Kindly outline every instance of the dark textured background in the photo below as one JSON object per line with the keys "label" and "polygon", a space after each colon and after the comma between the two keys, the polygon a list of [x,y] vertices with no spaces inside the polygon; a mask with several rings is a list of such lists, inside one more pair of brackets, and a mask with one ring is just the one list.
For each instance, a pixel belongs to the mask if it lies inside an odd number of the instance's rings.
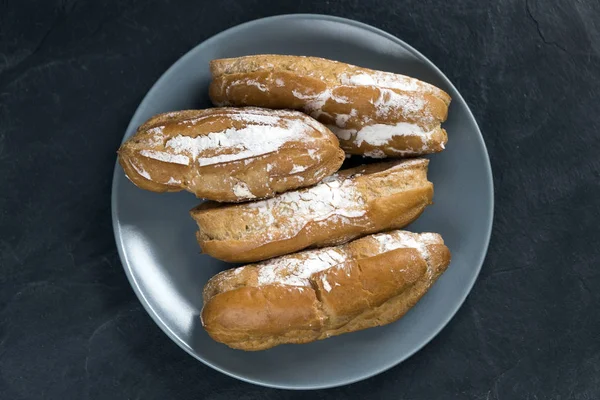
{"label": "dark textured background", "polygon": [[298,12],[315,12],[349,17],[379,27],[410,43],[437,64],[463,94],[479,122],[489,150],[495,177],[496,205],[495,223],[487,260],[472,293],[450,324],[428,346],[404,363],[376,377],[345,387],[311,393],[312,398],[472,399],[600,399],[600,217],[600,117],[600,3],[596,0],[466,0],[232,1],[81,1],[0,1],[0,399],[301,399],[305,393],[267,389],[242,383],[212,370],[183,352],[162,333],[145,312],[128,284],[117,255],[110,220],[110,190],[116,151],[131,116],[150,86],[174,61],[199,42],[236,24],[268,15]]}

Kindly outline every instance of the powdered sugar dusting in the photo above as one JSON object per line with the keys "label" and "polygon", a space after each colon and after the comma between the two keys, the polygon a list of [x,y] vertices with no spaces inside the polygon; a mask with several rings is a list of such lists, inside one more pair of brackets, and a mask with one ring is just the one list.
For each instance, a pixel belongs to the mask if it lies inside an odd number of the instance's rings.
{"label": "powdered sugar dusting", "polygon": [[427,139],[430,138],[434,131],[426,131],[419,126],[418,125],[405,122],[401,122],[394,125],[378,124],[366,126],[357,132],[354,141],[358,147],[361,145],[363,141],[373,146],[382,146],[387,144],[395,136],[419,136],[425,145],[427,144]]}
{"label": "powdered sugar dusting", "polygon": [[[223,131],[215,132],[200,136],[194,137],[179,135],[170,139],[166,143],[166,147],[170,148],[177,154],[188,154],[202,166],[228,162],[259,156],[277,151],[283,145],[291,141],[312,141],[313,139],[310,133],[310,127],[301,120],[296,119],[282,120],[282,126],[270,124],[249,124],[240,129],[230,128]],[[214,156],[199,157],[200,152],[211,151]]]}
{"label": "powdered sugar dusting", "polygon": [[387,157],[385,153],[380,149],[373,149],[375,150],[368,151],[364,153],[364,157],[378,158],[378,159]]}
{"label": "powdered sugar dusting", "polygon": [[334,125],[328,125],[328,127],[339,139],[344,140],[350,140],[352,137],[352,135],[356,134],[357,130],[355,129],[346,129],[340,128]]}
{"label": "powdered sugar dusting", "polygon": [[309,113],[315,118],[317,118],[322,114],[328,114],[322,110],[323,106],[330,100],[340,104],[345,104],[350,102],[350,99],[344,96],[334,95],[331,89],[327,89],[318,93],[307,93],[296,90],[292,90],[292,94],[297,98],[305,101],[304,110]]}
{"label": "powdered sugar dusting", "polygon": [[339,139],[348,141],[352,140],[355,145],[359,147],[364,143],[374,146],[386,146],[395,136],[411,136],[418,137],[422,143],[422,147],[415,149],[405,149],[403,154],[413,154],[425,152],[429,150],[428,142],[431,141],[436,129],[428,131],[416,124],[405,122],[400,122],[394,125],[382,124],[375,124],[364,126],[361,130],[351,129],[342,129],[330,124],[328,127]]}
{"label": "powdered sugar dusting", "polygon": [[255,124],[260,125],[272,125],[274,126],[278,124],[280,120],[280,117],[273,115],[267,115],[255,113],[246,113],[242,114],[233,114],[228,117],[233,120],[242,122]]}
{"label": "powdered sugar dusting", "polygon": [[268,91],[267,90],[267,87],[256,80],[250,79],[246,79],[248,80],[245,80],[246,85],[254,86],[258,88],[260,90],[264,92]]}
{"label": "powdered sugar dusting", "polygon": [[158,127],[149,128],[147,132],[154,135],[162,135],[163,133],[163,128],[164,130],[165,126],[156,126]]}
{"label": "powdered sugar dusting", "polygon": [[[283,193],[273,198],[252,203],[245,205],[245,212],[257,213],[264,226],[268,227],[277,220],[279,224],[277,232],[285,238],[293,237],[310,222],[326,221],[330,218],[344,218],[348,219],[362,217],[366,212],[365,202],[351,179],[344,179],[337,176],[332,176],[313,187],[301,190]],[[270,237],[268,228],[264,234]]]}
{"label": "powdered sugar dusting", "polygon": [[169,163],[184,165],[189,165],[190,161],[188,156],[178,154],[174,154],[167,152],[151,150],[141,150],[139,155],[157,160]]}
{"label": "powdered sugar dusting", "polygon": [[164,126],[159,126],[148,129],[147,132],[150,135],[145,139],[148,141],[148,145],[151,146],[161,146],[164,142],[165,136],[162,130],[166,127]]}
{"label": "powdered sugar dusting", "polygon": [[419,234],[398,230],[391,232],[373,235],[372,237],[379,243],[380,251],[381,253],[403,248],[413,248],[417,250],[421,256],[427,263],[427,275],[429,276],[433,273],[432,268],[429,262],[429,252],[427,248],[427,244],[441,244],[443,241],[440,235],[432,233],[427,233]]}
{"label": "powdered sugar dusting", "polygon": [[[295,286],[308,286],[310,277],[314,274],[327,269],[344,263],[347,259],[347,255],[343,249],[339,248],[326,248],[301,252],[291,257],[287,256],[279,257],[255,265],[259,267],[258,280],[258,285],[279,284]],[[323,284],[326,291],[332,290],[330,285],[325,286],[326,280]]]}
{"label": "powdered sugar dusting", "polygon": [[427,244],[439,244],[443,243],[443,241],[440,235],[436,233],[432,233],[426,232],[428,233],[421,233],[419,236],[422,242],[426,243]]}
{"label": "powdered sugar dusting", "polygon": [[[313,274],[321,272],[333,267],[342,269],[350,259],[345,246],[339,246],[305,251],[291,255],[283,256],[259,263],[254,265],[258,268],[258,276],[257,281],[258,285],[278,284],[294,286],[310,286],[309,280]],[[371,238],[375,240],[380,247],[374,253],[379,254],[402,248],[415,248],[427,263],[429,259],[427,244],[439,244],[444,243],[439,234],[430,233],[419,234],[398,230],[389,232],[372,235]],[[328,292],[333,288],[324,275],[320,280],[324,290]],[[428,262],[428,273],[432,273],[431,268]],[[338,286],[338,282],[333,285]]]}
{"label": "powdered sugar dusting", "polygon": [[426,88],[426,86],[416,79],[401,75],[379,71],[374,71],[370,73],[348,74],[340,75],[340,82],[345,85],[368,86],[376,86],[392,88],[407,91],[415,91]]}
{"label": "powdered sugar dusting", "polygon": [[[376,87],[379,92],[379,96],[371,102],[375,109],[376,116],[380,118],[385,118],[401,116],[406,120],[420,121],[423,123],[430,123],[435,122],[433,117],[427,106],[427,102],[423,96],[415,93],[407,94],[398,92],[392,89],[384,87]],[[301,91],[297,89],[293,89],[291,94],[297,98],[304,101],[304,110],[317,120],[323,114],[335,119],[336,126],[343,129],[352,117],[356,117],[359,113],[354,109],[348,114],[343,114],[331,113],[322,109],[331,101],[340,104],[346,104],[351,100],[344,96],[335,95],[332,89],[327,89],[318,93]],[[367,74],[357,75],[356,82],[367,83],[367,78],[372,80]],[[365,124],[373,121],[365,116]],[[353,80],[342,81],[350,84]]]}
{"label": "powdered sugar dusting", "polygon": [[239,198],[248,199],[256,198],[256,196],[251,192],[246,183],[242,182],[237,182],[233,187],[233,191],[235,195]]}
{"label": "powdered sugar dusting", "polygon": [[314,99],[319,96],[318,95],[312,94],[305,94],[298,90],[295,89],[291,91],[294,97],[305,100],[310,100]]}
{"label": "powdered sugar dusting", "polygon": [[248,86],[253,86],[257,87],[260,91],[265,92],[267,91],[267,87],[263,84],[254,79],[241,79],[230,82],[226,89],[226,92],[229,96],[230,89],[235,86],[241,86],[239,85]]}
{"label": "powdered sugar dusting", "polygon": [[293,174],[302,172],[308,169],[310,167],[308,166],[298,165],[294,165],[292,169],[290,170],[290,174]]}
{"label": "powdered sugar dusting", "polygon": [[413,248],[419,251],[422,257],[426,260],[430,257],[427,248],[427,244],[444,243],[438,234],[430,233],[418,234],[405,231],[393,231],[393,232],[378,234],[372,236],[379,244],[381,253],[386,252],[401,248]]}
{"label": "powdered sugar dusting", "polygon": [[327,292],[330,292],[332,288],[328,281],[327,280],[325,274],[321,279],[323,287]]}
{"label": "powdered sugar dusting", "polygon": [[376,109],[377,116],[386,117],[392,114],[401,114],[407,119],[422,119],[430,123],[432,116],[425,108],[427,103],[422,96],[401,94],[390,89],[380,88],[380,93],[378,98],[373,103]]}
{"label": "powdered sugar dusting", "polygon": [[345,127],[349,119],[357,116],[357,111],[356,109],[352,109],[350,113],[351,114],[339,114],[337,115],[335,120],[337,126],[342,128]]}
{"label": "powdered sugar dusting", "polygon": [[134,169],[138,174],[146,179],[151,180],[151,177],[148,172],[143,169],[143,168],[138,166],[134,163],[131,163],[131,164]]}

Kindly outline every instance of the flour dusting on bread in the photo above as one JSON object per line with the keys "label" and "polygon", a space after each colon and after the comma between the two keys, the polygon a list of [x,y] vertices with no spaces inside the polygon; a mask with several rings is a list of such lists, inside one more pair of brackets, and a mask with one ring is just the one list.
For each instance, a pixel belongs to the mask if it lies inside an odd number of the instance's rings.
{"label": "flour dusting on bread", "polygon": [[[360,147],[365,143],[371,146],[378,147],[388,146],[395,137],[414,137],[421,143],[421,147],[408,147],[402,150],[396,148],[393,152],[399,155],[406,155],[427,153],[431,150],[429,144],[439,128],[435,128],[431,130],[427,130],[416,124],[405,122],[400,122],[394,125],[386,124],[377,124],[367,125],[360,129],[346,129],[333,125],[328,125],[328,128],[341,140],[352,142],[356,147]],[[381,149],[374,149],[379,151],[377,154],[384,156],[374,158],[382,158],[386,156]],[[373,156],[365,153],[365,156]]]}
{"label": "flour dusting on bread", "polygon": [[237,202],[261,198],[268,198],[282,192],[316,184],[323,178],[335,172],[342,164],[344,155],[334,134],[323,125],[299,111],[262,109],[254,107],[239,108],[216,108],[204,110],[186,110],[156,115],[140,126],[135,134],[119,148],[119,161],[129,179],[141,188],[157,192],[187,190],[202,198],[224,202]]}
{"label": "flour dusting on bread", "polygon": [[[178,154],[188,154],[202,166],[234,161],[257,156],[277,151],[282,145],[291,141],[311,141],[312,137],[308,134],[309,129],[303,122],[296,120],[285,120],[283,126],[263,125],[250,124],[240,129],[232,128],[217,132],[212,132],[206,135],[193,137],[180,135],[168,140],[165,145]],[[212,156],[198,157],[199,154],[211,149],[216,155]]]}
{"label": "flour dusting on bread", "polygon": [[[277,284],[295,286],[309,286],[311,276],[327,269],[341,266],[352,258],[347,252],[347,245],[342,246],[303,251],[294,255],[277,257],[254,265],[258,270],[257,285]],[[427,244],[444,244],[441,236],[434,233],[427,233],[419,234],[406,231],[395,230],[390,232],[371,235],[360,240],[366,243],[370,241],[377,243],[377,247],[373,255],[381,254],[403,248],[415,248],[426,262],[429,258]],[[332,289],[330,284],[323,276],[322,281],[324,289],[328,292]]]}
{"label": "flour dusting on bread", "polygon": [[434,187],[427,179],[427,168],[429,161],[424,158],[366,165],[346,170],[325,178],[318,184],[309,188],[286,192],[269,199],[229,206],[206,202],[190,211],[198,226],[197,240],[205,253],[225,261],[236,262],[250,262],[263,260],[310,247],[324,247],[338,244],[363,235],[394,228],[400,228],[413,221],[431,202]]}
{"label": "flour dusting on bread", "polygon": [[287,192],[273,198],[245,205],[245,211],[258,211],[259,218],[265,223],[267,235],[271,226],[275,221],[279,221],[277,229],[278,233],[284,237],[293,237],[310,222],[317,222],[326,220],[332,217],[349,219],[363,216],[366,211],[364,202],[352,179],[342,178],[334,175],[324,179],[321,183],[313,187],[299,191]]}
{"label": "flour dusting on bread", "polygon": [[252,193],[248,187],[248,185],[243,182],[238,182],[233,186],[233,190],[234,194],[240,198],[243,198],[252,199],[257,197]]}
{"label": "flour dusting on bread", "polygon": [[277,284],[296,286],[308,286],[310,277],[316,273],[346,262],[347,256],[342,248],[326,248],[306,251],[297,254],[293,257],[281,257],[266,261],[257,265],[259,267],[258,274],[258,285]]}
{"label": "flour dusting on bread", "polygon": [[[452,256],[438,234],[417,234],[401,231],[391,231],[384,234],[372,235],[338,246],[290,254],[263,262],[221,272],[209,280],[203,291],[202,324],[212,338],[233,348],[256,351],[287,343],[305,343],[393,322],[402,317],[428,290],[449,265]],[[414,249],[419,251],[395,251],[395,249]]]}
{"label": "flour dusting on bread", "polygon": [[160,161],[176,164],[185,165],[189,165],[190,161],[189,157],[184,155],[178,154],[172,154],[168,152],[152,150],[141,150],[140,155]]}
{"label": "flour dusting on bread", "polygon": [[431,85],[425,84],[417,79],[397,74],[380,71],[370,71],[372,72],[367,72],[351,74],[344,74],[340,76],[340,83],[345,85],[366,86],[378,86],[392,88],[410,92],[421,90]]}
{"label": "flour dusting on bread", "polygon": [[[379,244],[381,252],[390,251],[401,248],[412,248],[416,249],[425,261],[429,261],[430,257],[430,254],[427,246],[434,244],[445,244],[442,238],[439,234],[433,233],[425,233],[419,234],[406,231],[395,231],[391,232],[372,235],[372,238],[376,240]],[[428,276],[433,273],[430,263],[428,262],[427,273]]]}
{"label": "flour dusting on bread", "polygon": [[[442,90],[432,85],[414,78],[389,72],[378,71],[330,60],[312,57],[273,55],[258,55],[230,59],[214,60],[210,63],[213,80],[210,90],[211,100],[218,105],[248,105],[299,109],[326,125],[335,125],[337,129],[333,129],[340,139],[340,145],[348,153],[367,156],[388,157],[427,154],[443,151],[447,137],[440,124],[446,120],[450,96]],[[361,146],[366,140],[360,138],[360,133],[365,136],[371,135],[376,130],[382,139],[384,132],[387,140],[380,140],[377,145]],[[397,124],[411,124],[410,132],[405,125],[401,130]],[[416,145],[417,139],[421,139],[422,145]]]}
{"label": "flour dusting on bread", "polygon": [[395,232],[376,234],[372,236],[379,244],[381,253],[382,252],[390,251],[401,248],[413,248],[419,251],[423,258],[427,259],[427,247],[426,249],[427,242],[418,234],[405,231],[395,231]]}
{"label": "flour dusting on bread", "polygon": [[152,179],[148,172],[134,163],[131,163],[131,165],[138,174],[144,178],[148,180],[150,180]]}

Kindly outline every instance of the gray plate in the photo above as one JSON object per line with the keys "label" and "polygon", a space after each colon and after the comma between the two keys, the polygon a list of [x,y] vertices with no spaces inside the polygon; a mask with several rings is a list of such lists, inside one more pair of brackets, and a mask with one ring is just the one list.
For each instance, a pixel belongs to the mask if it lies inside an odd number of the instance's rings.
{"label": "gray plate", "polygon": [[187,211],[199,202],[190,193],[156,194],[138,189],[126,179],[118,164],[114,174],[112,204],[114,230],[121,259],[133,289],[148,312],[165,333],[188,353],[221,372],[252,383],[280,388],[303,389],[326,388],[350,383],[375,375],[405,360],[432,339],[448,322],[466,298],[481,268],[490,238],[493,210],[493,190],[491,170],[484,142],[476,123],[464,100],[447,78],[426,58],[404,42],[371,26],[341,18],[313,15],[288,15],[253,21],[225,31],[198,45],[174,64],[157,82],[145,97],[132,119],[125,136],[129,137],[141,123],[156,113],[185,109],[210,107],[206,89],[210,79],[208,65],[211,59],[262,53],[272,53],[320,56],[376,69],[414,76],[444,89],[453,97],[448,121],[444,124],[450,136],[447,151],[431,157],[429,178],[435,185],[435,203],[409,229],[416,231],[430,231],[442,234],[453,255],[451,266],[424,298],[401,320],[393,324],[304,345],[286,345],[266,351],[249,353],[230,349],[211,340],[203,330],[198,316],[202,306],[201,291],[206,281],[216,273],[232,266],[200,254],[194,235],[196,228]]}

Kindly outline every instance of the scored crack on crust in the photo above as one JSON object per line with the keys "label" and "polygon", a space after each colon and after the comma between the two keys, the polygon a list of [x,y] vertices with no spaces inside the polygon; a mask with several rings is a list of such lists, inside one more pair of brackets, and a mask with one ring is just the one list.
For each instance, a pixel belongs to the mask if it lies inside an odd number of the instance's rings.
{"label": "scored crack on crust", "polygon": [[336,171],[342,164],[344,155],[335,136],[324,126],[313,119],[297,111],[285,110],[269,110],[253,107],[240,108],[218,108],[203,110],[190,110],[167,113],[154,116],[141,126],[133,137],[126,141],[119,150],[119,161],[129,179],[140,188],[158,192],[187,190],[201,198],[226,202],[237,202],[259,198],[267,198],[284,191],[312,185]]}
{"label": "scored crack on crust", "polygon": [[208,92],[215,105],[253,105],[274,108],[290,108],[304,111],[329,127],[339,137],[341,147],[348,153],[380,158],[385,157],[412,156],[443,151],[447,142],[447,134],[440,124],[446,120],[451,98],[447,93],[432,85],[407,76],[363,68],[335,61],[312,57],[273,55],[257,55],[237,58],[213,60],[210,65],[213,78]]}
{"label": "scored crack on crust", "polygon": [[415,220],[431,202],[433,194],[433,185],[427,179],[428,160],[424,158],[367,165],[340,171],[313,187],[284,193],[267,200],[228,206],[207,201],[190,211],[198,226],[197,238],[204,253],[228,262],[247,262],[258,261],[310,247],[320,247],[339,244],[360,236],[387,229],[400,228]]}
{"label": "scored crack on crust", "polygon": [[450,254],[440,235],[432,233],[417,234],[404,231],[392,231],[365,237],[340,246],[306,251],[280,257],[260,263],[224,271],[210,279],[203,290],[204,306],[201,314],[203,326],[212,338],[231,347],[246,350],[262,350],[286,343],[304,343],[392,322],[403,316],[426,292],[447,267],[450,261]]}

